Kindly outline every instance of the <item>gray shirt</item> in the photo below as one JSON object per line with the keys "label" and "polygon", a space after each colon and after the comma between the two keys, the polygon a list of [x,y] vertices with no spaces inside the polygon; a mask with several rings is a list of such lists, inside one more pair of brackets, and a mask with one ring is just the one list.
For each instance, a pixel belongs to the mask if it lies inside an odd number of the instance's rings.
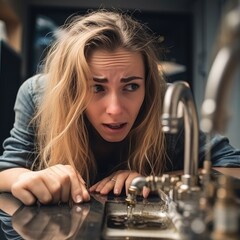
{"label": "gray shirt", "polygon": [[[15,167],[19,167],[30,168],[36,156],[35,147],[35,129],[31,123],[31,120],[37,110],[43,94],[46,78],[41,75],[36,75],[25,81],[21,86],[18,92],[14,108],[15,112],[15,121],[9,137],[4,141],[3,146],[5,150],[0,158],[0,171],[3,170]],[[216,135],[211,139],[211,160],[214,166],[222,166],[235,167],[240,166],[240,151],[232,147],[229,143],[228,139],[224,136]],[[183,169],[184,149],[184,130],[175,135],[166,135],[167,143],[167,152],[169,159],[166,166],[166,171],[177,170]],[[202,166],[206,147],[205,142],[205,135],[200,131],[199,140],[199,166]]]}

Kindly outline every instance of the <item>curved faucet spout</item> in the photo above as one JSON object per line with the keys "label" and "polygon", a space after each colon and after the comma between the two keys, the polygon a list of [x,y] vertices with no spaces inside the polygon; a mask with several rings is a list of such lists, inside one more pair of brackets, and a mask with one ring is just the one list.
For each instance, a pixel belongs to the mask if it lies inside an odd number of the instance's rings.
{"label": "curved faucet spout", "polygon": [[[173,133],[177,132],[179,125],[183,116],[184,120],[185,136],[184,163],[184,166],[185,184],[190,185],[190,181],[196,181],[198,173],[198,160],[199,138],[199,126],[197,113],[196,108],[192,94],[189,86],[186,82],[182,81],[177,81],[168,87],[165,96],[163,105],[162,126],[163,131]],[[182,114],[184,115],[178,116],[182,107]],[[196,182],[192,182],[194,186]]]}
{"label": "curved faucet spout", "polygon": [[136,188],[137,192],[138,193],[142,191],[140,190],[142,190],[145,185],[146,187],[147,182],[146,177],[141,176],[134,178],[132,181],[131,186],[134,186]]}
{"label": "curved faucet spout", "polygon": [[224,132],[226,128],[227,122],[229,118],[227,110],[227,101],[232,83],[233,81],[233,75],[237,67],[240,62],[240,6],[227,14],[224,19],[222,26],[220,38],[219,37],[220,48],[213,63],[208,76],[205,94],[205,98],[202,105],[202,115],[201,126],[202,130],[206,133],[211,134],[215,132]]}

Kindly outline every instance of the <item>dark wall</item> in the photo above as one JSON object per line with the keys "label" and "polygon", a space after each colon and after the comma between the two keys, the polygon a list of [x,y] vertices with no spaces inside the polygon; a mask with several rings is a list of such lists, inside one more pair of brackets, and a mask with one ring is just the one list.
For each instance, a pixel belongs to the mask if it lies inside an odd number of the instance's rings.
{"label": "dark wall", "polygon": [[17,91],[20,84],[21,60],[20,56],[6,43],[2,39],[0,42],[0,156],[3,150],[2,146],[3,140],[10,135],[10,131],[13,126],[14,118],[14,111],[13,109]]}
{"label": "dark wall", "polygon": [[[192,50],[193,46],[192,41],[192,29],[193,15],[190,13],[145,11],[143,10],[135,11],[125,10],[136,19],[148,26],[156,36],[163,37],[164,41],[159,46],[159,51],[161,54],[161,60],[175,62],[186,67],[186,70],[175,75],[167,76],[167,81],[172,82],[178,80],[183,80],[188,81],[191,86],[193,85],[192,78],[193,78],[192,73],[193,62],[192,57]],[[81,8],[77,8],[48,7],[44,6],[40,7],[33,6],[29,7],[28,16],[28,27],[27,25],[28,33],[26,39],[28,48],[26,50],[26,68],[24,71],[26,74],[25,79],[33,75],[41,69],[41,63],[47,51],[45,51],[54,39],[54,32],[58,26],[63,24],[69,16],[74,15],[83,14],[89,11],[89,9]],[[166,50],[162,53],[163,48]]]}

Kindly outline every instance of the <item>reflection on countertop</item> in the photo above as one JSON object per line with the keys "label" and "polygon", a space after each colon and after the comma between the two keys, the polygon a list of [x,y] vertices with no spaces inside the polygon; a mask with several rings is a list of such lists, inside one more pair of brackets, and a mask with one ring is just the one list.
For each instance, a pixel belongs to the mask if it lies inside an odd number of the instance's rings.
{"label": "reflection on countertop", "polygon": [[[0,240],[19,239],[37,240],[56,239],[70,239],[99,240],[106,239],[103,234],[104,220],[107,203],[111,202],[113,207],[114,204],[120,203],[119,206],[125,202],[126,196],[116,197],[112,195],[104,196],[97,194],[92,194],[90,202],[86,203],[69,205],[69,204],[52,205],[44,206],[37,205],[31,206],[25,206],[9,193],[0,193]],[[240,168],[214,168],[212,171],[213,176],[223,175],[229,175],[234,177],[232,182],[237,191],[236,190],[237,201],[240,205]],[[181,174],[182,172],[174,172],[171,174]],[[141,197],[140,201],[144,201]]]}
{"label": "reflection on countertop", "polygon": [[49,239],[59,239],[57,240],[66,239],[100,239],[101,235],[101,227],[104,208],[104,203],[106,198],[97,195],[93,197],[89,203],[84,203],[70,206],[67,204],[40,206],[24,206],[9,193],[0,193],[0,217],[2,233],[0,235],[1,239],[42,239],[40,240]]}

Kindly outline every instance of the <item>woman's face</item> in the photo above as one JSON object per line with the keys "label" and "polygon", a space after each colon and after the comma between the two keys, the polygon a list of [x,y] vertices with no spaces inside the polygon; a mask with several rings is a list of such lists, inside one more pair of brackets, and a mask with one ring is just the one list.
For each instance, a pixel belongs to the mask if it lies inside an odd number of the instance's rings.
{"label": "woman's face", "polygon": [[93,96],[86,110],[86,116],[103,139],[110,142],[118,142],[123,140],[127,136],[133,125],[136,119],[144,99],[145,93],[145,72],[143,58],[140,53],[134,53],[121,49],[115,51],[97,50],[90,56],[89,61],[88,61],[93,78],[90,82],[91,89],[93,92]]}

